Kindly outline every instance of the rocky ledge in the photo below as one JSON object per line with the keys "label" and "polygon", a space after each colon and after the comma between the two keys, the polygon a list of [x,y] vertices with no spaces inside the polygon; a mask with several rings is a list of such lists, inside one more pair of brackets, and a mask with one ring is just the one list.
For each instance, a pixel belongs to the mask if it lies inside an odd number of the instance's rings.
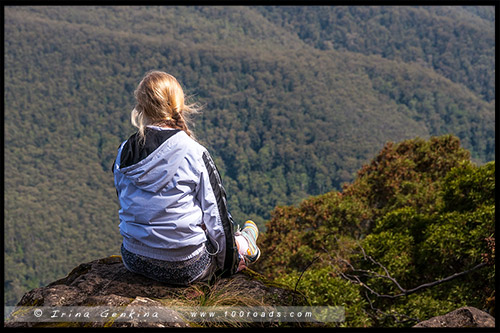
{"label": "rocky ledge", "polygon": [[437,316],[421,322],[414,326],[414,327],[418,328],[451,328],[495,328],[495,318],[485,312],[473,307],[463,307],[441,316]]}
{"label": "rocky ledge", "polygon": [[[130,272],[124,267],[120,256],[112,256],[79,265],[64,278],[56,281],[44,287],[34,289],[25,294],[13,310],[11,316],[5,320],[4,327],[185,327],[230,326],[234,327],[245,326],[278,326],[284,324],[268,321],[263,323],[252,321],[242,324],[236,320],[235,322],[199,321],[176,311],[177,307],[189,307],[248,306],[260,308],[264,307],[299,307],[307,304],[305,297],[288,286],[278,285],[269,281],[261,275],[249,269],[244,270],[229,278],[221,278],[209,283],[199,283],[186,287],[176,287],[167,285]],[[495,318],[487,313],[472,307],[464,307],[446,314],[423,321],[414,326],[427,328],[448,327],[495,327]],[[63,320],[57,322],[38,320],[36,312],[48,308],[70,309]],[[73,309],[78,307],[106,309],[97,321],[73,320],[76,315]],[[151,320],[131,315],[140,313],[138,309],[145,309],[142,313],[150,313],[149,309],[163,308],[161,320]],[[108,310],[117,308],[130,316],[118,321]],[[285,326],[321,326],[321,324],[322,323],[287,322]],[[29,311],[29,320],[24,320]]]}
{"label": "rocky ledge", "polygon": [[191,306],[300,306],[306,304],[304,296],[285,286],[280,286],[269,281],[259,274],[249,269],[244,270],[229,278],[222,278],[210,283],[200,283],[185,287],[170,286],[128,271],[124,266],[120,256],[113,256],[82,264],[71,271],[67,277],[56,281],[44,287],[34,289],[25,294],[5,323],[5,327],[53,327],[58,326],[87,327],[183,327],[200,326],[200,323],[190,321],[175,311],[170,312],[168,320],[162,321],[147,321],[131,320],[119,321],[109,316],[110,320],[98,322],[83,322],[79,320],[74,322],[67,320],[59,322],[24,322],[18,320],[21,312],[15,309],[26,309],[26,307],[52,308],[63,307],[70,309],[74,307],[119,307],[123,309],[140,307]]}

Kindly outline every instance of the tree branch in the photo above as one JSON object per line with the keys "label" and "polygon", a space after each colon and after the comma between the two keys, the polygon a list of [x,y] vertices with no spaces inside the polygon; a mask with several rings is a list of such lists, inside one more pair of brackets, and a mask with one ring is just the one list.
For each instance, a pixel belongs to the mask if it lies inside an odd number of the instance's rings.
{"label": "tree branch", "polygon": [[[368,295],[365,290],[365,296],[367,299],[369,303],[371,310],[382,315],[386,317],[392,317],[395,321],[396,323],[417,322],[417,323],[421,321],[419,318],[415,318],[399,313],[387,313],[379,309],[374,307],[373,304],[372,300],[370,299]],[[406,319],[404,320],[400,320],[401,317]]]}
{"label": "tree branch", "polygon": [[[486,261],[481,263],[468,270],[451,275],[442,279],[420,285],[411,289],[406,289],[401,286],[396,279],[389,274],[387,268],[367,254],[361,245],[359,245],[363,254],[364,259],[369,261],[383,269],[386,275],[382,275],[376,272],[370,270],[356,269],[347,261],[341,258],[336,260],[329,255],[328,251],[324,247],[323,249],[327,254],[330,259],[330,265],[336,272],[341,277],[353,283],[358,284],[377,297],[382,298],[394,299],[398,297],[407,296],[421,290],[439,285],[470,273],[487,265]],[[401,293],[392,295],[380,294],[361,281],[360,276],[382,278],[387,279],[394,283],[401,292]],[[357,274],[348,274],[337,269],[332,263],[336,261],[339,261],[345,264],[352,272]],[[364,273],[362,275],[358,274],[360,273]]]}

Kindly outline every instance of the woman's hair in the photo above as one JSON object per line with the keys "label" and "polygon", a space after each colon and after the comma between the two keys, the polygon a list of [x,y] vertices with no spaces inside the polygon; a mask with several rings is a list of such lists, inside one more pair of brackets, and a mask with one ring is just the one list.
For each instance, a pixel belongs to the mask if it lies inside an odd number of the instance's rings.
{"label": "woman's hair", "polygon": [[135,98],[137,103],[131,114],[131,122],[138,130],[140,141],[145,142],[145,129],[147,125],[151,125],[166,126],[182,130],[191,137],[195,138],[188,126],[189,116],[199,111],[199,107],[195,104],[185,105],[185,96],[182,88],[174,76],[160,71],[148,71],[138,86],[134,93]]}

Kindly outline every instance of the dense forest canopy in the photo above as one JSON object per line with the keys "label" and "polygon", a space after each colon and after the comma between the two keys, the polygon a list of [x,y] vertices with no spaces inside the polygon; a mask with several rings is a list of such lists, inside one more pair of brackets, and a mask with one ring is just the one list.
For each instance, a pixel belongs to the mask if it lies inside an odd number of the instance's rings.
{"label": "dense forest canopy", "polygon": [[118,145],[135,131],[129,120],[134,103],[133,91],[146,71],[157,68],[177,76],[191,100],[204,105],[204,111],[193,119],[195,136],[209,149],[223,175],[232,214],[239,224],[250,217],[264,229],[273,207],[296,204],[308,197],[342,189],[342,184],[353,182],[357,171],[375,155],[386,142],[448,134],[456,135],[475,163],[482,164],[495,160],[494,7],[408,7],[350,6],[314,7],[180,6],[176,7],[140,6],[4,6],[4,104],[5,302],[12,305],[27,290],[47,283],[65,274],[78,263],[118,252],[120,241],[117,217],[118,204],[110,170]]}
{"label": "dense forest canopy", "polygon": [[421,139],[406,140],[399,143],[388,142],[372,161],[359,170],[355,180],[343,188],[342,192],[333,191],[306,199],[300,205],[275,208],[261,244],[262,253],[273,253],[267,259],[258,263],[260,271],[286,285],[293,285],[306,294],[311,304],[321,306],[334,304],[345,308],[347,321],[333,324],[345,327],[407,327],[432,317],[445,314],[463,306],[471,306],[495,314],[495,161],[479,166],[470,163],[470,153],[461,147],[458,139],[449,134],[426,141]]}

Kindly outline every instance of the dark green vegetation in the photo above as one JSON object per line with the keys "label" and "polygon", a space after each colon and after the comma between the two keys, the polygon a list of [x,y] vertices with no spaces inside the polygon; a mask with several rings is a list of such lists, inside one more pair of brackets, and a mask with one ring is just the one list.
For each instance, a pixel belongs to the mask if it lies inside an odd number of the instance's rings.
{"label": "dark green vegetation", "polygon": [[[452,136],[442,136],[426,141],[418,139],[404,141],[398,144],[388,143],[372,161],[361,169],[353,183],[345,186],[342,192],[334,191],[305,200],[298,206],[278,207],[274,210],[260,249],[269,255],[259,264],[259,270],[280,282],[295,286],[305,293],[312,305],[338,305],[346,308],[346,322],[341,326],[408,326],[437,315],[444,314],[462,306],[473,306],[490,312],[495,289],[495,161],[481,166],[473,165],[469,159],[469,152],[460,147],[458,139]],[[468,273],[449,280],[447,278],[464,272]]]}
{"label": "dark green vegetation", "polygon": [[476,162],[483,163],[494,160],[494,7],[414,7],[125,7],[4,7],[5,92],[4,139],[5,177],[5,284],[6,302],[13,305],[25,291],[59,278],[79,263],[118,253],[120,241],[117,217],[118,206],[110,169],[118,144],[134,132],[128,117],[134,105],[133,91],[147,69],[160,69],[175,75],[194,100],[204,105],[204,111],[194,119],[196,136],[209,149],[223,174],[232,214],[239,223],[250,217],[263,227],[273,207],[296,204],[309,196],[340,189],[387,142],[451,133],[457,136]]}

